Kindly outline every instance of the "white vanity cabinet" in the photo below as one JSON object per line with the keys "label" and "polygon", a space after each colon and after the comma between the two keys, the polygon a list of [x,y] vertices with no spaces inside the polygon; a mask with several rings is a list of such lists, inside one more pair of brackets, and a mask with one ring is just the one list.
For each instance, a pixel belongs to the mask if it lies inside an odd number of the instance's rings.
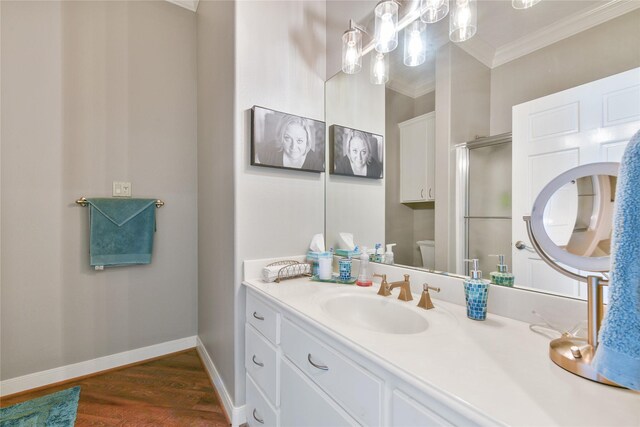
{"label": "white vanity cabinet", "polygon": [[473,421],[398,378],[389,371],[339,342],[319,327],[248,287],[247,292],[245,335],[246,339],[245,356],[246,378],[246,413],[248,426],[277,426],[292,427],[315,426],[427,426],[478,425]]}
{"label": "white vanity cabinet", "polygon": [[400,184],[401,188],[400,195],[402,203],[435,201],[435,111],[411,119],[398,124],[400,132]]}

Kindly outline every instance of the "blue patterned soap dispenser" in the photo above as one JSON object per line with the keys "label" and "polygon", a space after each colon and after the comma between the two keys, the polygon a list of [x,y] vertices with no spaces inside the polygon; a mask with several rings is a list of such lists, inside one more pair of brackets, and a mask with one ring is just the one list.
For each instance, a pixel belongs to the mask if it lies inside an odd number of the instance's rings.
{"label": "blue patterned soap dispenser", "polygon": [[473,263],[473,267],[470,273],[470,277],[464,281],[465,298],[467,309],[467,317],[473,320],[485,320],[487,313],[487,304],[489,283],[482,280],[482,272],[478,269],[479,259],[465,260],[465,261]]}

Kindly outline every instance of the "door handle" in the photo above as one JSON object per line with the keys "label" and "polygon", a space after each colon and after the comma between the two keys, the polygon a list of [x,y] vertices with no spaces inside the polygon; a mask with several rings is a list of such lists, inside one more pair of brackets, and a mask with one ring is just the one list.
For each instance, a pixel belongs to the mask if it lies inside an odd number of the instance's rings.
{"label": "door handle", "polygon": [[424,198],[424,189],[421,189],[421,198]]}
{"label": "door handle", "polygon": [[328,366],[323,365],[319,365],[313,362],[311,358],[311,354],[309,352],[308,357],[308,362],[313,366],[318,369],[322,370],[327,371],[329,370]]}
{"label": "door handle", "polygon": [[253,317],[257,319],[258,320],[264,321],[264,317],[258,315],[257,312],[254,311],[253,313]]}
{"label": "door handle", "polygon": [[257,366],[264,367],[264,363],[263,363],[256,361],[256,357],[254,354],[252,358],[253,363],[257,365]]}
{"label": "door handle", "polygon": [[428,193],[429,195],[429,199],[433,198],[432,197],[432,188],[429,188],[429,193]]}
{"label": "door handle", "polygon": [[264,420],[260,418],[256,415],[256,409],[254,409],[253,412],[253,418],[258,422],[262,424],[264,424]]}

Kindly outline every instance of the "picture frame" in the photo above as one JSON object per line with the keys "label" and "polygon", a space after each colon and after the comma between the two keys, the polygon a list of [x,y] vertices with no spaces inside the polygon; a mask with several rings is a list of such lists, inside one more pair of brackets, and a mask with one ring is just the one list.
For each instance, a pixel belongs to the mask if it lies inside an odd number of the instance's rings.
{"label": "picture frame", "polygon": [[338,125],[332,125],[330,129],[330,134],[332,141],[331,170],[331,174],[373,179],[382,179],[384,168],[384,136],[373,133]]}
{"label": "picture frame", "polygon": [[254,105],[251,110],[251,165],[257,166],[313,172],[318,173],[325,172],[326,130],[325,122],[298,116]]}

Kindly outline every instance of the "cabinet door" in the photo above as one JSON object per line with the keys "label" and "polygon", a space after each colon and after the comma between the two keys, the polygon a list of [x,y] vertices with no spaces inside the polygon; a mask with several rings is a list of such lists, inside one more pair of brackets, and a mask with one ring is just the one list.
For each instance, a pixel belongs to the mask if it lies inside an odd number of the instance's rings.
{"label": "cabinet door", "polygon": [[287,360],[283,360],[281,366],[281,394],[280,419],[282,427],[327,427],[354,426],[359,425],[316,386],[292,365]]}
{"label": "cabinet door", "polygon": [[426,158],[426,143],[425,139],[426,131],[426,120],[414,120],[401,124],[400,128],[401,162],[400,170],[401,178],[401,202],[417,201],[421,201],[425,200],[426,171],[424,161]]}
{"label": "cabinet door", "polygon": [[425,189],[425,199],[428,201],[435,201],[435,115],[431,113],[426,116],[426,156],[424,159],[425,176],[426,180]]}
{"label": "cabinet door", "polygon": [[435,113],[429,113],[398,124],[400,128],[400,168],[401,190],[401,202],[419,202],[435,200],[435,166],[434,162],[435,150]]}
{"label": "cabinet door", "polygon": [[279,426],[278,411],[271,406],[266,398],[248,374],[246,377],[246,398],[247,420],[247,425],[250,427],[275,427]]}

